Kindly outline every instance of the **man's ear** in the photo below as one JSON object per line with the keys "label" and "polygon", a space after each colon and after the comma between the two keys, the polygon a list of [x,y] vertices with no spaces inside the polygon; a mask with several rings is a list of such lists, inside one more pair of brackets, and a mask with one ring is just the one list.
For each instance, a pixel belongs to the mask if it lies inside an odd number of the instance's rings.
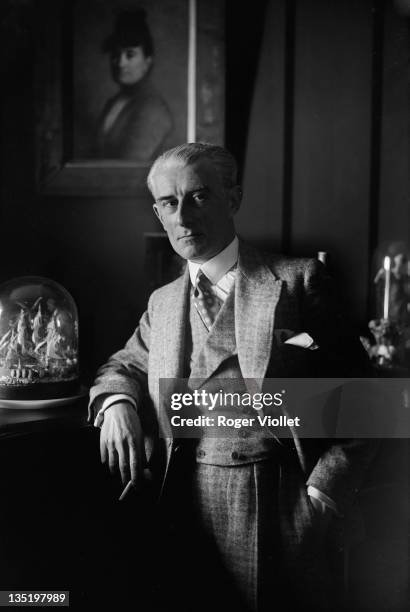
{"label": "man's ear", "polygon": [[153,204],[153,209],[155,214],[161,223],[161,224],[165,230],[165,227],[162,219],[161,214],[156,204]]}
{"label": "man's ear", "polygon": [[234,185],[236,186],[231,187],[229,191],[229,199],[230,209],[232,216],[236,214],[240,207],[242,200],[242,194],[243,196],[242,188],[238,185]]}

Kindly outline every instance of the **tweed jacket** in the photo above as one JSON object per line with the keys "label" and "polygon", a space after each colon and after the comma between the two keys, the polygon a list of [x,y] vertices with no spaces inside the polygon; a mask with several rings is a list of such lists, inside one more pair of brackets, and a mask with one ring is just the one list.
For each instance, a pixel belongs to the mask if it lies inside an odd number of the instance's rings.
{"label": "tweed jacket", "polygon": [[[236,350],[243,378],[262,380],[267,377],[331,376],[335,377],[368,375],[367,358],[358,341],[353,335],[332,293],[324,266],[315,259],[288,258],[263,253],[240,241],[234,305]],[[186,375],[184,354],[190,285],[189,274],[187,270],[180,278],[154,292],[136,330],[123,349],[114,354],[100,370],[91,392],[90,407],[98,397],[108,393],[127,393],[136,400],[147,435],[146,449],[148,460],[155,455],[155,443],[162,445],[165,456],[161,478],[166,474],[172,461],[175,446],[167,414],[159,393],[158,384],[160,378],[181,378]],[[309,572],[320,574],[317,555],[312,557],[313,543],[318,536],[313,527],[313,511],[306,492],[306,485],[312,485],[333,499],[342,514],[348,510],[374,452],[372,444],[359,440],[299,440],[294,433],[280,461],[280,508],[281,528],[291,567],[306,570],[298,578],[309,584]],[[308,332],[320,347],[317,351],[310,351],[281,343],[281,330],[292,330],[296,333]],[[214,349],[210,372],[215,372],[227,355]]]}

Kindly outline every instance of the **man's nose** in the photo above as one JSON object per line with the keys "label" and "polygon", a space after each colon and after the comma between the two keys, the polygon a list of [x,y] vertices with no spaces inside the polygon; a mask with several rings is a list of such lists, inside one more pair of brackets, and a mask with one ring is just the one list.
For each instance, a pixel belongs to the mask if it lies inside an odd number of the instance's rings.
{"label": "man's nose", "polygon": [[184,198],[179,201],[176,213],[176,220],[179,225],[185,226],[189,224],[192,220],[192,207],[187,199]]}

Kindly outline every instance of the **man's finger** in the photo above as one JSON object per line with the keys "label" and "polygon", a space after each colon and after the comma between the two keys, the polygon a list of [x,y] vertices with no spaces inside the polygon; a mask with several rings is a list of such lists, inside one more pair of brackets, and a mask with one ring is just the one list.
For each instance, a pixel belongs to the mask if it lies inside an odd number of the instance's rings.
{"label": "man's finger", "polygon": [[129,457],[127,450],[123,448],[118,450],[118,456],[119,466],[121,477],[122,483],[125,484],[130,480],[130,476]]}
{"label": "man's finger", "polygon": [[118,455],[115,447],[110,445],[108,448],[108,460],[110,472],[113,474],[115,474],[118,467]]}
{"label": "man's finger", "polygon": [[129,452],[129,463],[131,475],[131,479],[135,484],[140,480],[142,473],[142,460],[141,453],[137,451],[137,449],[134,445],[130,445]]}
{"label": "man's finger", "polygon": [[100,433],[100,455],[101,461],[103,464],[107,463],[108,459],[108,451],[107,447],[106,442],[102,435]]}

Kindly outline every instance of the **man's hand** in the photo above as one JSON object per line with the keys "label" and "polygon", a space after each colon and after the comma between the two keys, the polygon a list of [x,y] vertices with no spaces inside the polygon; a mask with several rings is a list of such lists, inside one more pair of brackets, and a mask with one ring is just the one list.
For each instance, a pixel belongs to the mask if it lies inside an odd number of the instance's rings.
{"label": "man's hand", "polygon": [[146,461],[143,434],[139,417],[135,409],[127,402],[118,402],[104,411],[104,420],[101,428],[100,439],[100,446],[101,460],[103,464],[108,463],[110,471],[114,474],[119,468],[121,475],[121,479],[124,484],[131,480],[135,484],[141,482]]}

